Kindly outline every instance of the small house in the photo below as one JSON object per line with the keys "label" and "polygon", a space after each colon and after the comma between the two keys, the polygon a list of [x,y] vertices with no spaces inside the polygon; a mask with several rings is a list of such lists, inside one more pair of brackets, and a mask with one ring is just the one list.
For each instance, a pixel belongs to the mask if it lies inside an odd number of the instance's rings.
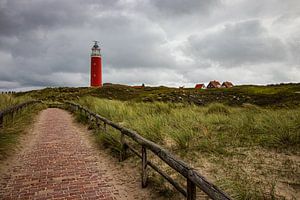
{"label": "small house", "polygon": [[214,81],[210,81],[208,85],[207,84],[207,88],[220,88],[221,86],[220,82],[215,80]]}
{"label": "small house", "polygon": [[205,89],[205,84],[196,84],[195,87],[195,89]]}
{"label": "small house", "polygon": [[231,82],[227,81],[225,82],[223,82],[222,87],[225,88],[229,88],[233,87],[233,84]]}

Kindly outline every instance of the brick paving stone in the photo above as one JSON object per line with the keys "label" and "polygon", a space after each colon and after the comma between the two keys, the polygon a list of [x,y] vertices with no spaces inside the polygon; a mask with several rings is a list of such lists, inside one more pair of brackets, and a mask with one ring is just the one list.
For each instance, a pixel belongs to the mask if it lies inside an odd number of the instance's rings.
{"label": "brick paving stone", "polygon": [[9,169],[4,184],[1,184],[0,191],[0,199],[69,199],[98,199],[107,200],[120,199],[119,190],[112,184],[112,178],[107,173],[108,169],[102,169],[97,166],[97,159],[92,150],[77,131],[73,124],[70,114],[62,110],[54,108],[50,108],[43,111],[38,119],[33,131],[38,132],[37,137],[29,150],[17,156],[18,162]]}

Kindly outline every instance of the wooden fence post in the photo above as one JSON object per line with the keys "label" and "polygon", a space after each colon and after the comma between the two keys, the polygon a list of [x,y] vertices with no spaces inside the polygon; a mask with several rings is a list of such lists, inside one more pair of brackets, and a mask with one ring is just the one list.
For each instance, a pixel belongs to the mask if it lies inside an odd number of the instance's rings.
{"label": "wooden fence post", "polygon": [[121,133],[120,139],[121,147],[120,156],[119,160],[120,162],[125,160],[126,156],[127,147],[125,141],[125,135],[122,131]]}
{"label": "wooden fence post", "polygon": [[147,185],[147,178],[148,180],[147,171],[147,151],[145,147],[143,145],[142,147],[142,188],[145,188]]}
{"label": "wooden fence post", "polygon": [[107,125],[104,121],[103,128],[103,129],[106,134],[107,130]]}
{"label": "wooden fence post", "polygon": [[3,113],[0,113],[0,128],[3,128],[4,127],[3,122]]}
{"label": "wooden fence post", "polygon": [[99,130],[100,125],[99,120],[96,116],[95,121],[96,119],[96,125]]}
{"label": "wooden fence post", "polygon": [[88,119],[91,124],[92,122],[92,116],[89,112],[88,114]]}
{"label": "wooden fence post", "polygon": [[188,177],[187,180],[187,200],[196,200],[196,186],[191,180],[190,181]]}

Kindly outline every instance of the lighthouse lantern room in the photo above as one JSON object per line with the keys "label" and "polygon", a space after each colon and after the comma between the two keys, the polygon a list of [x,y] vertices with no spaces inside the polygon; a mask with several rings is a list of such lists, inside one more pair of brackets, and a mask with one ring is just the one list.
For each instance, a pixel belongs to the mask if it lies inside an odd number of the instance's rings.
{"label": "lighthouse lantern room", "polygon": [[100,48],[98,44],[98,41],[94,41],[94,46],[92,47],[91,60],[91,86],[94,87],[101,87],[102,85],[102,60],[100,50]]}

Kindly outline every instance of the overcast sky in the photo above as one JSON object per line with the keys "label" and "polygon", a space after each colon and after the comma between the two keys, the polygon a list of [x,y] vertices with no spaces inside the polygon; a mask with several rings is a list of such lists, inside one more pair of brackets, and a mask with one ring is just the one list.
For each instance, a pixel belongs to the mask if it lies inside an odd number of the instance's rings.
{"label": "overcast sky", "polygon": [[0,0],[0,89],[9,89],[54,86],[89,86],[90,54],[93,40],[99,40],[101,45],[103,61],[103,76],[104,82],[135,84],[179,86],[192,86],[196,83],[206,83],[211,80],[231,81],[235,84],[264,84],[286,82],[300,82],[300,0],[263,0],[259,1],[247,0],[70,0]]}

